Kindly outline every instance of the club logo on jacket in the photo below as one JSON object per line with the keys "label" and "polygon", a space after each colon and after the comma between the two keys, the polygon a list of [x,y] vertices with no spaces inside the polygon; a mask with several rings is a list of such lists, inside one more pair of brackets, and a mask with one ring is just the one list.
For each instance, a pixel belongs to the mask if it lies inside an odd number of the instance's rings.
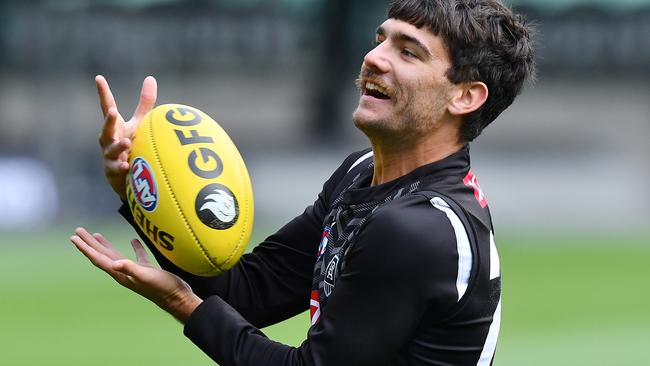
{"label": "club logo on jacket", "polygon": [[474,195],[477,200],[482,208],[485,208],[487,205],[487,201],[485,196],[482,190],[474,173],[470,171],[467,175],[463,180],[463,182],[465,185],[474,189]]}
{"label": "club logo on jacket", "polygon": [[339,256],[335,255],[330,261],[326,269],[324,281],[324,291],[326,296],[330,296],[330,295],[334,288],[337,275],[338,268]]}

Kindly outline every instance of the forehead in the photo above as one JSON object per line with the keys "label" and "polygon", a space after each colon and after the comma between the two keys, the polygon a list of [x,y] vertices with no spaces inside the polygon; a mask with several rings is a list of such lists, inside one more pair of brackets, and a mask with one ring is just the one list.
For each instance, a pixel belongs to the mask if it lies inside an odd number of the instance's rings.
{"label": "forehead", "polygon": [[377,33],[383,35],[386,39],[397,38],[404,38],[404,35],[417,40],[428,48],[432,55],[442,57],[447,59],[447,51],[441,37],[435,35],[428,29],[423,27],[419,28],[407,22],[393,18],[389,18],[382,23],[377,29]]}

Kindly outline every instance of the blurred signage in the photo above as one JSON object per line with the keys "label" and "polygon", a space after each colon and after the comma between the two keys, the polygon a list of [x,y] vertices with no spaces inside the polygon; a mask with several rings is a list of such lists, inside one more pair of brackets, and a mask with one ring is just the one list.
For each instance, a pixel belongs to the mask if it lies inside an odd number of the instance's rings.
{"label": "blurred signage", "polygon": [[12,158],[0,158],[0,201],[3,205],[0,211],[0,229],[21,227],[39,229],[47,226],[55,217],[58,212],[59,201],[56,182],[51,171],[40,161],[27,157],[16,157]]}
{"label": "blurred signage", "polygon": [[[182,1],[167,1],[154,6],[136,8],[112,5],[78,7],[67,10],[44,5],[38,2],[27,2],[6,7],[0,33],[0,61],[8,68],[49,71],[110,70],[118,71],[157,70],[168,68],[182,71],[233,68],[290,66],[307,62],[322,49],[323,43],[316,40],[321,29],[331,29],[322,25],[321,1],[311,1],[312,12],[297,11],[285,2],[264,2],[246,9],[236,2],[204,2],[191,6]],[[539,66],[547,72],[583,72],[588,73],[606,71],[643,72],[650,61],[650,0],[627,0],[616,5],[584,0],[556,1],[517,0],[509,2],[536,24],[539,32]],[[348,18],[329,20],[357,25],[346,28],[347,36],[339,48],[348,55],[357,55],[360,44],[365,45],[376,26],[375,19],[363,16],[369,11],[362,1],[350,1]],[[385,7],[384,1],[376,1],[372,9]]]}
{"label": "blurred signage", "polygon": [[288,15],[278,11],[265,10],[252,12],[191,6],[187,7],[173,4],[159,7],[135,10],[117,7],[95,7],[67,10],[54,9],[26,4],[9,8],[10,13],[1,27],[0,39],[1,57],[8,68],[66,71],[77,71],[90,68],[94,69],[128,71],[143,69],[154,70],[169,68],[184,70],[259,65],[273,66],[295,63],[305,57],[300,46],[306,32]]}
{"label": "blurred signage", "polygon": [[529,18],[537,25],[538,37],[538,62],[541,69],[551,73],[589,74],[599,72],[647,73],[647,67],[650,63],[650,6],[643,11],[619,13],[606,11],[600,8],[588,7],[574,8],[561,13],[547,14],[531,9],[526,9]]}

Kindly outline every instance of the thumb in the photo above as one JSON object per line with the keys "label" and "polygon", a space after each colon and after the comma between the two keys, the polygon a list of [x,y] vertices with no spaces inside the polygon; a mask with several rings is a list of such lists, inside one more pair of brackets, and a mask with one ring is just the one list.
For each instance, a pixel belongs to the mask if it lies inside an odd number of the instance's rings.
{"label": "thumb", "polygon": [[137,261],[138,264],[151,267],[151,264],[148,258],[148,255],[142,243],[137,239],[132,239],[131,244],[133,248],[136,255]]}
{"label": "thumb", "polygon": [[149,76],[144,79],[142,86],[139,102],[134,113],[133,118],[134,120],[139,122],[147,112],[149,112],[155,105],[157,97],[157,84],[156,80],[153,76]]}

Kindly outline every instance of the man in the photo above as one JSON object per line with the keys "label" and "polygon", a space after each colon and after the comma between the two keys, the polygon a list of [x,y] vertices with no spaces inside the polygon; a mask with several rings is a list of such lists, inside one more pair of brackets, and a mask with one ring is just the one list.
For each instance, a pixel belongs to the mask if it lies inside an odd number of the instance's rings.
{"label": "man", "polygon": [[[123,258],[103,236],[78,228],[71,241],[96,265],[125,286],[148,298],[185,324],[184,334],[221,365],[491,365],[500,321],[500,271],[487,201],[469,167],[469,143],[510,104],[534,70],[529,29],[497,0],[397,0],[389,9],[387,20],[377,29],[376,46],[365,56],[357,84],[361,93],[359,104],[352,116],[356,126],[367,135],[373,148],[350,155],[325,184],[315,203],[248,254],[229,273],[213,278],[196,277],[176,268],[149,244],[163,270],[153,268],[147,260],[143,245],[133,240],[138,263]],[[156,87],[154,78],[145,78],[139,104],[131,121],[125,122],[119,115],[105,79],[97,77],[100,101],[107,120],[99,140],[104,152],[106,174],[113,189],[125,200],[124,185],[130,139],[139,120],[155,103]],[[279,322],[310,307],[312,324],[307,339],[299,348],[290,347],[268,340],[257,328]],[[125,205],[121,213],[133,223]]]}

